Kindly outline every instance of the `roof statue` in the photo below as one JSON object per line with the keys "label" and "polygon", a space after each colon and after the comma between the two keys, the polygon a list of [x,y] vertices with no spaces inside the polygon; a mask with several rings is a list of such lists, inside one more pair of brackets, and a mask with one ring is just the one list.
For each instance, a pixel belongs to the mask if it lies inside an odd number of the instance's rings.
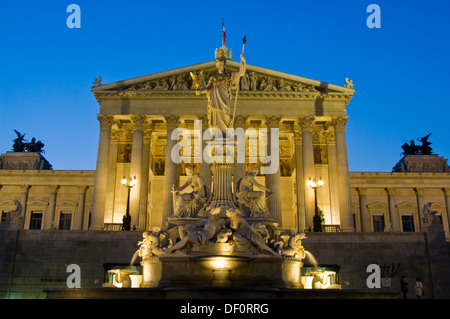
{"label": "roof statue", "polygon": [[103,77],[99,76],[94,80],[93,84],[94,86],[98,86],[102,85],[102,78]]}
{"label": "roof statue", "polygon": [[349,78],[345,78],[345,86],[343,87],[352,88],[354,87],[353,80],[349,80]]}
{"label": "roof statue", "polygon": [[427,140],[432,133],[431,133],[421,138],[417,138],[418,141],[422,142],[422,145],[416,145],[414,141],[415,140],[411,140],[409,146],[406,142],[402,145],[403,153],[402,151],[401,155],[431,155],[432,153],[432,149],[429,145],[433,144]]}
{"label": "roof statue", "polygon": [[26,133],[22,135],[21,133],[16,130],[14,130],[17,135],[17,138],[13,140],[14,144],[13,145],[13,151],[16,152],[32,152],[40,154],[45,153],[43,149],[44,145],[41,141],[36,141],[36,138],[33,137],[30,143],[25,143],[27,142],[24,138],[26,134]]}

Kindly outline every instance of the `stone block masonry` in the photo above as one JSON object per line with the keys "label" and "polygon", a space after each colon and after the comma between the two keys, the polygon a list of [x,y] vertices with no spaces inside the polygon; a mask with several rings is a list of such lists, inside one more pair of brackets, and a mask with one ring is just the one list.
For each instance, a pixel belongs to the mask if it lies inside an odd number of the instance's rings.
{"label": "stone block masonry", "polygon": [[[403,274],[408,278],[410,286],[409,298],[414,298],[414,278],[419,277],[423,282],[426,293],[425,298],[450,298],[448,287],[450,277],[448,247],[441,228],[427,230],[427,232],[403,233],[307,233],[307,238],[303,240],[304,248],[313,254],[320,266],[339,266],[339,282],[344,290],[400,291],[400,278]],[[46,298],[44,288],[66,288],[66,281],[69,274],[66,270],[69,264],[79,264],[81,271],[81,288],[100,288],[105,278],[105,264],[129,265],[135,251],[139,248],[137,244],[142,238],[142,232],[76,231],[46,230],[0,230],[0,298]],[[391,286],[369,289],[365,283],[369,274],[366,270],[369,264],[377,264],[383,266],[398,266],[398,271],[391,277]],[[307,267],[309,262],[306,258],[304,262]]]}
{"label": "stone block masonry", "polygon": [[2,230],[0,234],[0,285],[0,299],[34,299],[45,298],[44,288],[67,288],[66,281],[70,273],[66,272],[68,264],[79,264],[81,271],[81,287],[86,288],[101,287],[105,276],[104,264],[129,265],[134,253],[138,248],[137,243],[142,237],[142,233],[138,232],[77,231],[39,230],[22,230],[18,231]]}

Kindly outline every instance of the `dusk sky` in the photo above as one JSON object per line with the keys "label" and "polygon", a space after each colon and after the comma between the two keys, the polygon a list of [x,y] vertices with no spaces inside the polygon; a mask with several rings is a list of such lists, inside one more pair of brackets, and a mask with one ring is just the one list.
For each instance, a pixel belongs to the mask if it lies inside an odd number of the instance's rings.
{"label": "dusk sky", "polygon": [[[214,50],[221,45],[222,18],[225,22],[228,47],[233,50],[234,59],[238,59],[243,36],[247,37],[245,55],[248,64],[343,86],[346,76],[353,80],[356,92],[348,106],[347,141],[350,172],[389,172],[401,158],[402,144],[426,135],[432,133],[429,140],[434,153],[446,158],[450,156],[449,126],[450,104],[448,99],[450,71],[450,0],[403,0],[241,1],[151,1],[138,0],[118,1],[47,1],[23,1],[1,0],[0,5],[0,153],[11,151],[16,130],[24,134],[29,141],[34,137],[44,143],[45,156],[55,169],[95,170],[100,126],[97,119],[99,106],[90,90],[94,79],[100,75],[104,84],[214,60]],[[69,28],[65,22],[71,13],[66,11],[69,4],[77,4],[81,10],[81,28]],[[366,10],[370,4],[377,4],[381,10],[381,28],[369,28],[365,20],[372,14]]]}

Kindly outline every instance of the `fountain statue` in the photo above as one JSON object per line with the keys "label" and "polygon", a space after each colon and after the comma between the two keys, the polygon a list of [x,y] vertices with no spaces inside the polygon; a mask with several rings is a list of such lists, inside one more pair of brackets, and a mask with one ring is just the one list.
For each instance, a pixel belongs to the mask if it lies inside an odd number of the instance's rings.
{"label": "fountain statue", "polygon": [[[214,138],[209,144],[210,148],[214,149],[211,164],[213,186],[210,192],[201,175],[196,173],[193,167],[187,166],[188,179],[182,187],[172,187],[174,210],[168,220],[165,228],[143,233],[143,240],[138,243],[140,248],[133,257],[140,256],[143,269],[142,287],[165,287],[177,285],[197,286],[201,285],[236,286],[257,286],[264,285],[301,288],[301,270],[306,253],[302,245],[305,234],[282,229],[272,217],[267,205],[267,197],[273,193],[269,188],[258,183],[255,178],[259,170],[257,166],[253,167],[237,183],[237,188],[233,194],[232,185],[235,148],[234,140],[230,143],[224,135],[226,129],[233,126],[233,117],[230,113],[231,87],[239,82],[240,77],[245,73],[245,59],[242,54],[240,71],[234,72],[224,71],[227,58],[227,48],[223,47],[216,51],[216,65],[218,72],[211,77],[206,87],[201,87],[200,81],[192,72],[193,84],[197,94],[206,93],[208,97],[208,122]],[[190,187],[193,191],[180,193]]]}

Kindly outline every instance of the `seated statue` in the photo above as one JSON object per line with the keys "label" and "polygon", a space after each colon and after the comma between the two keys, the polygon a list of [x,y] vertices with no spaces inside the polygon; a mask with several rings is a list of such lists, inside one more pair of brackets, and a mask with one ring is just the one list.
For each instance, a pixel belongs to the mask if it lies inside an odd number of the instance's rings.
{"label": "seated statue", "polygon": [[254,254],[258,254],[262,252],[266,252],[278,256],[278,254],[271,248],[266,243],[269,237],[268,231],[264,225],[260,224],[256,224],[250,225],[244,217],[240,209],[230,209],[225,213],[230,220],[230,227],[234,230],[233,234],[233,238],[235,246],[235,251],[240,252],[251,252]]}
{"label": "seated statue", "polygon": [[432,211],[431,208],[432,203],[431,202],[427,202],[429,203],[425,204],[422,210],[422,222],[424,226],[432,225],[436,225],[441,224],[440,218],[438,217],[437,212],[438,211]]}
{"label": "seated statue", "polygon": [[[209,197],[209,189],[204,183],[204,179],[200,175],[196,174],[193,166],[186,166],[186,172],[189,177],[185,184],[180,187],[172,187],[172,192],[174,195],[174,217],[197,217],[199,211],[203,208],[207,201]],[[190,186],[192,188],[192,192],[188,193],[176,194],[176,193],[185,189]]]}
{"label": "seated statue", "polygon": [[[238,200],[238,204],[240,208],[244,211],[245,215],[249,217],[268,217],[270,214],[266,202],[266,191],[269,197],[272,193],[269,189],[258,183],[255,178],[258,172],[258,167],[252,167],[248,173],[238,181],[236,189],[236,196]],[[258,191],[254,190],[253,186],[255,186],[264,191]]]}
{"label": "seated statue", "polygon": [[4,213],[6,222],[16,223],[22,225],[23,225],[23,217],[22,212],[23,214],[23,209],[22,205],[18,200],[14,200],[16,207],[15,209],[9,212],[6,212]]}

